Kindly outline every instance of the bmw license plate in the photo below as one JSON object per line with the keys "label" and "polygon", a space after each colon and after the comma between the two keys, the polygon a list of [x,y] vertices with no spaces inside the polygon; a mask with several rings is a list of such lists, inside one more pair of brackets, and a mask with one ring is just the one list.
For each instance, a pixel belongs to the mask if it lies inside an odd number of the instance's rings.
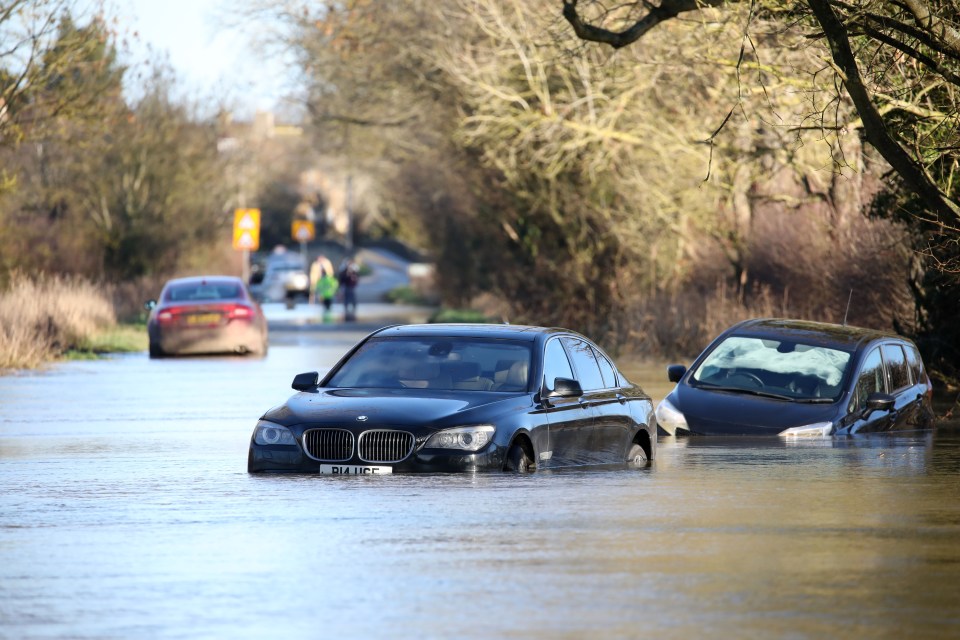
{"label": "bmw license plate", "polygon": [[386,466],[371,466],[349,465],[340,465],[320,464],[319,473],[325,475],[386,475],[392,473],[392,467]]}

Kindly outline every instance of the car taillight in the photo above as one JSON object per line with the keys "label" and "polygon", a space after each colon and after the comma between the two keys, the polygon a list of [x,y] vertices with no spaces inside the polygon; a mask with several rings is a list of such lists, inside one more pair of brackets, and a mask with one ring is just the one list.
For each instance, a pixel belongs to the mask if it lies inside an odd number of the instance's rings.
{"label": "car taillight", "polygon": [[161,324],[170,324],[175,322],[186,312],[190,311],[190,307],[178,306],[172,306],[163,309],[157,312],[157,321]]}
{"label": "car taillight", "polygon": [[227,314],[229,319],[243,319],[252,318],[254,314],[253,308],[243,305],[238,304],[236,305],[230,305],[227,309]]}

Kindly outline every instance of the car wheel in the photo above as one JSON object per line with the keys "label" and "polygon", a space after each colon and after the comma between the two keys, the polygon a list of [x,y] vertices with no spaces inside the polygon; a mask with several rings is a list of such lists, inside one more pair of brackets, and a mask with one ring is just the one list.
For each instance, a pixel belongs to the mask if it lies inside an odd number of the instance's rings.
{"label": "car wheel", "polygon": [[149,357],[152,359],[157,359],[165,357],[165,353],[156,343],[150,342],[149,345]]}
{"label": "car wheel", "polygon": [[648,461],[645,450],[637,443],[633,443],[629,450],[626,461],[628,466],[635,467],[642,467],[646,465]]}
{"label": "car wheel", "polygon": [[509,471],[520,473],[527,473],[534,470],[534,466],[533,461],[524,447],[517,443],[514,443],[509,450],[507,455],[505,469]]}

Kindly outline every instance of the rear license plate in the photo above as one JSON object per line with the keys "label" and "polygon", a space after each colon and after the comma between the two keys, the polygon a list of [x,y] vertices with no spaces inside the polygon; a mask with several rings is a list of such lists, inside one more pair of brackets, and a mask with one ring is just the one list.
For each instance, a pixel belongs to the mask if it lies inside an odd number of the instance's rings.
{"label": "rear license plate", "polygon": [[370,466],[348,465],[339,465],[321,464],[319,473],[326,475],[383,475],[392,474],[392,467],[386,466]]}
{"label": "rear license plate", "polygon": [[215,324],[219,322],[221,317],[220,314],[214,313],[210,313],[206,314],[198,314],[190,315],[186,317],[187,324],[193,325],[204,324]]}

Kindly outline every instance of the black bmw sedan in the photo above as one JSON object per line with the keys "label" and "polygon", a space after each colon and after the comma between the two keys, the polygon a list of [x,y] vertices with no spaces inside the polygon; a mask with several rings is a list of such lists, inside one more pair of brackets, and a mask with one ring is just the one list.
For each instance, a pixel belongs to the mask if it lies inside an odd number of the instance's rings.
{"label": "black bmw sedan", "polygon": [[909,340],[895,334],[841,325],[793,320],[761,319],[745,321],[728,329],[715,339],[687,370],[682,364],[668,367],[668,378],[677,385],[657,407],[657,424],[670,435],[778,435],[786,437],[852,435],[860,433],[925,430],[933,427],[932,386],[916,346]]}
{"label": "black bmw sedan", "polygon": [[251,437],[248,460],[248,472],[300,472],[345,475],[487,470],[530,471],[543,468],[603,464],[645,465],[655,457],[656,428],[651,399],[640,387],[626,380],[603,351],[584,336],[566,330],[524,326],[439,324],[394,326],[374,332],[355,346],[321,379],[317,372],[298,374],[292,384],[299,393],[262,416]]}

